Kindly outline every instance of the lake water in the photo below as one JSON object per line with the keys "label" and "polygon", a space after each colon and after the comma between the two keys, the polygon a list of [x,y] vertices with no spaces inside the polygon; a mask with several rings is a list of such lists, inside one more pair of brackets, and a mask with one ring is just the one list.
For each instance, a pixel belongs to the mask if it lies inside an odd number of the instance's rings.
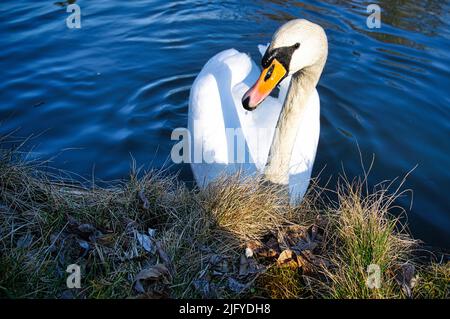
{"label": "lake water", "polygon": [[[431,245],[450,248],[450,146],[450,83],[449,79],[450,45],[450,1],[280,1],[164,1],[156,0],[122,1],[115,0],[77,1],[82,13],[81,29],[69,29],[66,25],[66,2],[24,0],[20,1],[3,0],[0,9],[0,135],[18,129],[16,136],[35,136],[28,144],[33,147],[31,157],[53,158],[53,166],[74,172],[88,178],[94,173],[95,177],[108,180],[126,177],[132,157],[146,168],[161,167],[167,162],[173,143],[169,137],[174,128],[186,127],[189,91],[195,77],[207,60],[219,51],[232,47],[250,54],[259,61],[257,44],[267,43],[278,26],[291,19],[301,17],[317,22],[325,28],[329,39],[329,58],[318,88],[321,99],[321,133],[314,174],[320,173],[324,181],[332,175],[332,183],[344,165],[347,176],[354,176],[362,173],[356,140],[368,166],[373,153],[376,160],[368,182],[373,185],[383,180],[403,176],[418,164],[405,183],[405,187],[414,190],[414,201],[408,219],[413,235]],[[378,3],[382,10],[380,29],[369,29],[366,24],[368,3]],[[181,170],[180,177],[186,181],[192,180],[189,164],[170,167],[173,172]],[[400,200],[400,204],[409,207],[411,195]]]}

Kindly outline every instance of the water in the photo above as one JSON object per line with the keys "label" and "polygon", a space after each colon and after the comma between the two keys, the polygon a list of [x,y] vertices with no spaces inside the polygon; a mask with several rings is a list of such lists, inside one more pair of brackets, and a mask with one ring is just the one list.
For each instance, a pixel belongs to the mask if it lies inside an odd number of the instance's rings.
{"label": "water", "polygon": [[[233,47],[259,58],[256,44],[268,42],[274,30],[285,21],[299,17],[307,18],[325,27],[329,40],[329,58],[318,89],[321,97],[321,133],[314,174],[336,177],[344,165],[347,176],[354,176],[362,173],[356,140],[368,166],[373,153],[376,160],[368,182],[373,185],[380,181],[404,175],[418,164],[405,183],[405,187],[414,190],[412,210],[407,213],[413,235],[432,245],[450,247],[450,202],[447,192],[450,187],[450,155],[448,143],[450,130],[449,64],[450,58],[450,1],[303,1],[253,1],[245,4],[240,1],[185,1],[171,2],[156,0],[124,1],[113,0],[77,1],[82,11],[82,29],[68,29],[65,22],[67,16],[65,3],[26,0],[2,2],[0,32],[0,134],[17,129],[16,136],[33,136],[31,157],[53,158],[52,165],[88,177],[93,176],[108,180],[126,177],[132,157],[147,168],[163,166],[167,161],[173,143],[169,136],[174,127],[186,127],[189,89],[196,75],[207,60],[217,52]],[[369,29],[366,25],[366,5],[378,2],[382,10],[382,29]],[[188,165],[170,167],[173,172],[181,170],[181,178],[190,182],[192,176]],[[400,205],[409,206],[411,195],[400,200]]]}

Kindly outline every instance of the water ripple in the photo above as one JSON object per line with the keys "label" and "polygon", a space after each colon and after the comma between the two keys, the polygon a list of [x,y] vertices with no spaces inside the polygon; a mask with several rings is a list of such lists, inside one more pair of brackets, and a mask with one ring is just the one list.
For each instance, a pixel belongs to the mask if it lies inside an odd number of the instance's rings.
{"label": "water ripple", "polygon": [[[450,166],[450,154],[447,140],[450,132],[449,62],[450,30],[450,1],[416,1],[382,0],[376,1],[382,8],[382,28],[370,30],[366,25],[366,0],[312,0],[304,1],[258,0],[251,2],[207,0],[173,1],[148,0],[122,1],[117,0],[99,1],[77,0],[82,9],[82,29],[69,31],[65,23],[67,15],[64,6],[55,5],[53,1],[19,1],[7,1],[0,6],[2,21],[0,25],[0,67],[2,74],[0,85],[0,133],[20,128],[20,135],[39,134],[33,141],[37,145],[35,154],[51,157],[57,155],[53,164],[89,177],[95,165],[96,177],[112,180],[127,175],[130,163],[130,152],[138,163],[161,168],[169,157],[171,145],[170,134],[173,128],[186,126],[189,91],[194,78],[209,58],[224,49],[236,48],[259,60],[257,44],[268,42],[274,30],[282,23],[290,19],[301,17],[315,21],[325,28],[329,41],[329,58],[318,88],[321,99],[321,134],[315,167],[316,174],[326,166],[321,175],[336,175],[343,163],[349,176],[362,173],[355,140],[366,157],[376,154],[376,163],[369,181],[374,183],[404,174],[418,163],[418,167],[409,177],[407,186],[415,191],[413,210],[408,215],[414,234],[430,243],[446,246],[450,241],[450,203],[443,191],[449,187],[450,172],[444,168]],[[188,166],[181,166],[181,177],[187,181],[193,179]]]}

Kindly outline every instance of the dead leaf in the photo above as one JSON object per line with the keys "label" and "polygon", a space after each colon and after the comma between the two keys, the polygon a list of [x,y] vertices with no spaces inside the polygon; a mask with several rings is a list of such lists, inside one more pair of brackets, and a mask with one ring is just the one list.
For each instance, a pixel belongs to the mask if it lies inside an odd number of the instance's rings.
{"label": "dead leaf", "polygon": [[259,264],[255,258],[251,257],[246,257],[243,253],[240,258],[239,273],[239,277],[244,277],[248,275],[252,275],[257,274],[265,270],[266,266]]}
{"label": "dead leaf", "polygon": [[156,251],[156,247],[154,243],[154,241],[152,237],[143,233],[138,233],[140,232],[135,231],[135,237],[144,250],[152,254],[154,254]]}
{"label": "dead leaf", "polygon": [[297,225],[292,225],[283,230],[278,233],[278,240],[280,247],[284,250],[288,249],[293,250],[297,254],[305,250],[313,251],[318,246],[320,238],[319,229],[317,225],[313,224],[307,229],[301,226]]}
{"label": "dead leaf", "polygon": [[128,218],[124,218],[125,230],[126,233],[131,235],[135,232],[138,227],[138,223],[135,221]]}
{"label": "dead leaf", "polygon": [[145,292],[142,281],[161,281],[165,284],[169,283],[170,274],[168,268],[163,264],[156,264],[143,269],[137,274],[134,280],[135,282],[134,286],[135,290],[141,293]]}
{"label": "dead leaf", "polygon": [[223,274],[225,274],[229,272],[229,268],[228,261],[225,259],[223,259],[219,264],[214,267],[215,269],[216,270]]}
{"label": "dead leaf", "polygon": [[283,229],[278,232],[278,243],[282,251],[283,250],[290,249],[291,247],[296,245],[301,239],[305,238],[306,233],[305,228],[299,225],[291,225]]}
{"label": "dead leaf", "polygon": [[249,285],[247,284],[243,284],[231,277],[229,277],[228,280],[228,288],[235,293],[239,294],[249,287]]}
{"label": "dead leaf", "polygon": [[296,256],[291,250],[287,249],[287,250],[282,251],[277,260],[277,265],[280,266],[286,265],[297,269],[298,265],[296,260]]}
{"label": "dead leaf", "polygon": [[212,299],[217,298],[218,294],[217,293],[217,288],[215,284],[210,282],[211,281],[205,278],[201,278],[203,279],[198,279],[193,281],[193,285],[196,290],[202,297],[203,298],[208,299]]}
{"label": "dead leaf", "polygon": [[156,229],[148,228],[148,232],[147,230],[149,236],[152,238],[155,238],[156,233]]}
{"label": "dead leaf", "polygon": [[209,261],[209,265],[213,266],[212,267],[212,270],[218,273],[224,274],[229,272],[229,267],[228,262],[223,256],[216,254],[214,254],[210,256]]}
{"label": "dead leaf", "polygon": [[84,240],[80,239],[77,239],[77,241],[80,247],[87,251],[88,250],[90,249],[90,246],[88,242]]}
{"label": "dead leaf", "polygon": [[300,267],[304,275],[307,274],[311,274],[314,270],[313,265],[302,255],[297,255],[296,258],[298,259],[296,259],[299,269]]}
{"label": "dead leaf", "polygon": [[103,237],[103,233],[101,231],[97,230],[95,231],[94,232],[94,233],[89,236],[89,240],[92,242],[96,242],[102,235]]}
{"label": "dead leaf", "polygon": [[313,251],[318,245],[317,243],[306,238],[307,239],[301,239],[295,246],[291,246],[291,249],[298,254],[299,253],[306,250]]}
{"label": "dead leaf", "polygon": [[251,249],[254,255],[257,256],[265,258],[271,258],[275,257],[279,254],[280,250],[277,239],[271,234],[269,235],[264,237],[263,239],[263,243],[255,241],[251,241],[246,244],[247,248]]}
{"label": "dead leaf", "polygon": [[316,217],[316,223],[310,226],[307,231],[307,236],[309,241],[313,241],[317,243],[320,243],[322,240],[324,232],[324,229],[319,225],[323,224],[323,221],[319,220],[318,221]]}
{"label": "dead leaf", "polygon": [[252,240],[251,240],[246,243],[246,249],[256,250],[262,247],[263,245],[260,241]]}
{"label": "dead leaf", "polygon": [[222,261],[223,257],[217,254],[214,254],[210,256],[209,263],[214,266],[218,265],[221,261]]}
{"label": "dead leaf", "polygon": [[80,232],[87,234],[93,234],[96,230],[96,228],[91,224],[90,224],[84,223],[86,224],[81,224],[77,227]]}
{"label": "dead leaf", "polygon": [[249,266],[248,259],[244,253],[243,255],[241,255],[240,259],[239,272],[239,276],[244,276],[248,275],[249,271],[248,270]]}
{"label": "dead leaf", "polygon": [[279,252],[275,250],[269,248],[267,249],[263,249],[256,251],[255,252],[256,255],[261,257],[268,258],[274,258],[278,256],[279,254]]}

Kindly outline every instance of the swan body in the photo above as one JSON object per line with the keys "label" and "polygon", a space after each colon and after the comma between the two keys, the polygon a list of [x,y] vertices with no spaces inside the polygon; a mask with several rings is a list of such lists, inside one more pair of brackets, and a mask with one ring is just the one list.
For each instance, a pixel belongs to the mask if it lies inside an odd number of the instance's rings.
{"label": "swan body", "polygon": [[[277,129],[282,126],[283,110],[293,90],[293,77],[298,78],[294,72],[287,75],[279,84],[279,92],[278,97],[266,96],[257,109],[247,110],[243,107],[242,97],[251,89],[251,84],[256,82],[261,71],[248,55],[234,49],[230,49],[219,53],[209,60],[198,75],[191,88],[189,104],[188,127],[191,138],[191,166],[195,180],[200,187],[204,187],[223,174],[232,174],[240,171],[247,175],[268,173],[270,156],[276,157],[280,153],[290,153],[283,157],[287,163],[284,173],[280,173],[281,179],[275,177],[273,181],[288,186],[291,202],[296,202],[302,199],[307,189],[311,175],[320,133],[320,105],[319,96],[314,85],[302,103],[295,103],[296,96],[290,98],[291,104],[302,104],[301,116],[290,115],[289,134],[293,144],[283,152],[281,146],[274,151],[277,137],[284,137]],[[267,53],[270,48],[260,47],[261,54]],[[274,163],[276,170],[283,165]],[[276,39],[272,39],[272,47]]]}

